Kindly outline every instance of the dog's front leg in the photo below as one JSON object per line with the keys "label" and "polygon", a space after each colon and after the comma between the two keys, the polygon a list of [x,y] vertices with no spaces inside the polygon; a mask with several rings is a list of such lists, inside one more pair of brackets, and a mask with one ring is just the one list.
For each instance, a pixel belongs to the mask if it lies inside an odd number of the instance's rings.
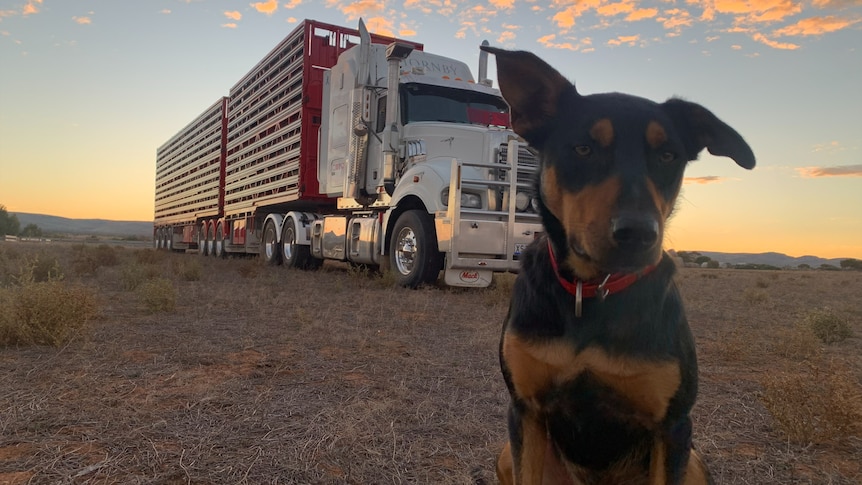
{"label": "dog's front leg", "polygon": [[696,452],[691,448],[692,426],[690,417],[686,416],[680,420],[666,432],[662,438],[657,437],[651,452],[650,484],[709,485],[713,483],[708,470]]}
{"label": "dog's front leg", "polygon": [[509,441],[502,450],[497,462],[497,474],[501,484],[506,485],[538,485],[542,483],[545,460],[549,445],[546,427],[542,421],[529,413],[518,410],[514,405],[509,408]]}

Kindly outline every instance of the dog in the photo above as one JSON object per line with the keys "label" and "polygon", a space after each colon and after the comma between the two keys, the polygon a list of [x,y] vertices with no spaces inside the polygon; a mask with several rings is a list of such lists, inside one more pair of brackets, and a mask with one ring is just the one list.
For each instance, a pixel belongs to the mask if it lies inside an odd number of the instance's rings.
{"label": "dog", "polygon": [[675,98],[659,103],[622,93],[582,95],[561,74],[533,53],[481,47],[496,57],[499,87],[510,108],[511,128],[539,154],[541,160],[535,186],[535,204],[543,222],[545,232],[525,249],[499,346],[502,373],[511,398],[508,413],[508,440],[497,461],[497,475],[502,484],[712,484],[706,465],[692,448],[691,410],[697,395],[698,376],[695,346],[674,279],[675,264],[662,248],[663,234],[683,181],[684,168],[705,148],[714,155],[728,157],[747,170],[756,165],[752,149],[736,131],[699,104]]}

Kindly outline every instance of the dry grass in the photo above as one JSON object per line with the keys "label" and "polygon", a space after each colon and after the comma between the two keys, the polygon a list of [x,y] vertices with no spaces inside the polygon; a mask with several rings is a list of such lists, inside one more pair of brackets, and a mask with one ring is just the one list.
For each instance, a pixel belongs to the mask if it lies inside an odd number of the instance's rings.
{"label": "dry grass", "polygon": [[765,376],[762,378],[764,404],[775,419],[781,431],[789,440],[805,445],[813,442],[822,443],[849,441],[853,439],[862,439],[862,394],[858,381],[845,363],[839,361],[821,362],[808,362],[805,367],[792,371],[784,371]]}
{"label": "dry grass", "polygon": [[[321,271],[307,272],[265,266],[250,258],[222,260],[148,250],[114,249],[118,261],[82,275],[73,270],[77,250],[65,244],[45,249],[36,245],[0,243],[0,283],[5,291],[16,286],[22,263],[37,255],[56,261],[68,284],[83,285],[98,295],[100,315],[83,328],[83,335],[58,348],[40,346],[0,348],[0,483],[190,483],[201,484],[242,483],[334,484],[419,483],[468,484],[477,477],[493,483],[493,461],[505,437],[506,394],[499,371],[497,345],[512,283],[511,275],[496,276],[494,289],[469,291],[434,288],[411,290],[391,288],[391,277],[327,263]],[[862,369],[862,301],[862,273],[812,271],[807,273],[701,269],[682,269],[679,278],[699,352],[701,381],[699,401],[694,410],[696,448],[704,455],[719,484],[857,484],[862,480],[858,457],[862,447],[854,421]],[[825,346],[802,322],[809,311],[827,306],[851,327],[854,336]],[[794,407],[768,407],[800,398],[816,421],[810,439],[792,439],[793,418]],[[174,309],[154,312],[142,303],[141,288],[156,281],[176,297]],[[200,279],[183,275],[198,264]],[[751,304],[745,290],[763,292]]]}

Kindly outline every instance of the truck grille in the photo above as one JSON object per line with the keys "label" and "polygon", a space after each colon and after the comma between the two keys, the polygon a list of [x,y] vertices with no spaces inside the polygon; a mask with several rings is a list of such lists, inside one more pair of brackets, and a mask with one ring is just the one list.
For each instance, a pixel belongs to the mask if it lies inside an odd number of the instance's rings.
{"label": "truck grille", "polygon": [[[524,145],[519,145],[518,152],[518,183],[529,183],[532,185],[534,175],[538,171],[540,160],[535,152]],[[503,164],[508,158],[508,144],[501,144],[498,150],[499,155],[498,162]]]}

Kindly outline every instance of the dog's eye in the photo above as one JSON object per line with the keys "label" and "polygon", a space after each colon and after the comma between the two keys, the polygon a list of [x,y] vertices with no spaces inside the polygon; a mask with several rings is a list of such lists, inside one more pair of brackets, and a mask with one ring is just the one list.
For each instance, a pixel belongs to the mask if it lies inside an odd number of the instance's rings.
{"label": "dog's eye", "polygon": [[591,153],[591,147],[587,145],[578,145],[574,147],[574,149],[575,153],[579,156],[584,157],[588,157]]}
{"label": "dog's eye", "polygon": [[676,158],[676,154],[672,152],[668,151],[667,151],[660,153],[659,158],[660,162],[665,163],[669,163],[673,162]]}

